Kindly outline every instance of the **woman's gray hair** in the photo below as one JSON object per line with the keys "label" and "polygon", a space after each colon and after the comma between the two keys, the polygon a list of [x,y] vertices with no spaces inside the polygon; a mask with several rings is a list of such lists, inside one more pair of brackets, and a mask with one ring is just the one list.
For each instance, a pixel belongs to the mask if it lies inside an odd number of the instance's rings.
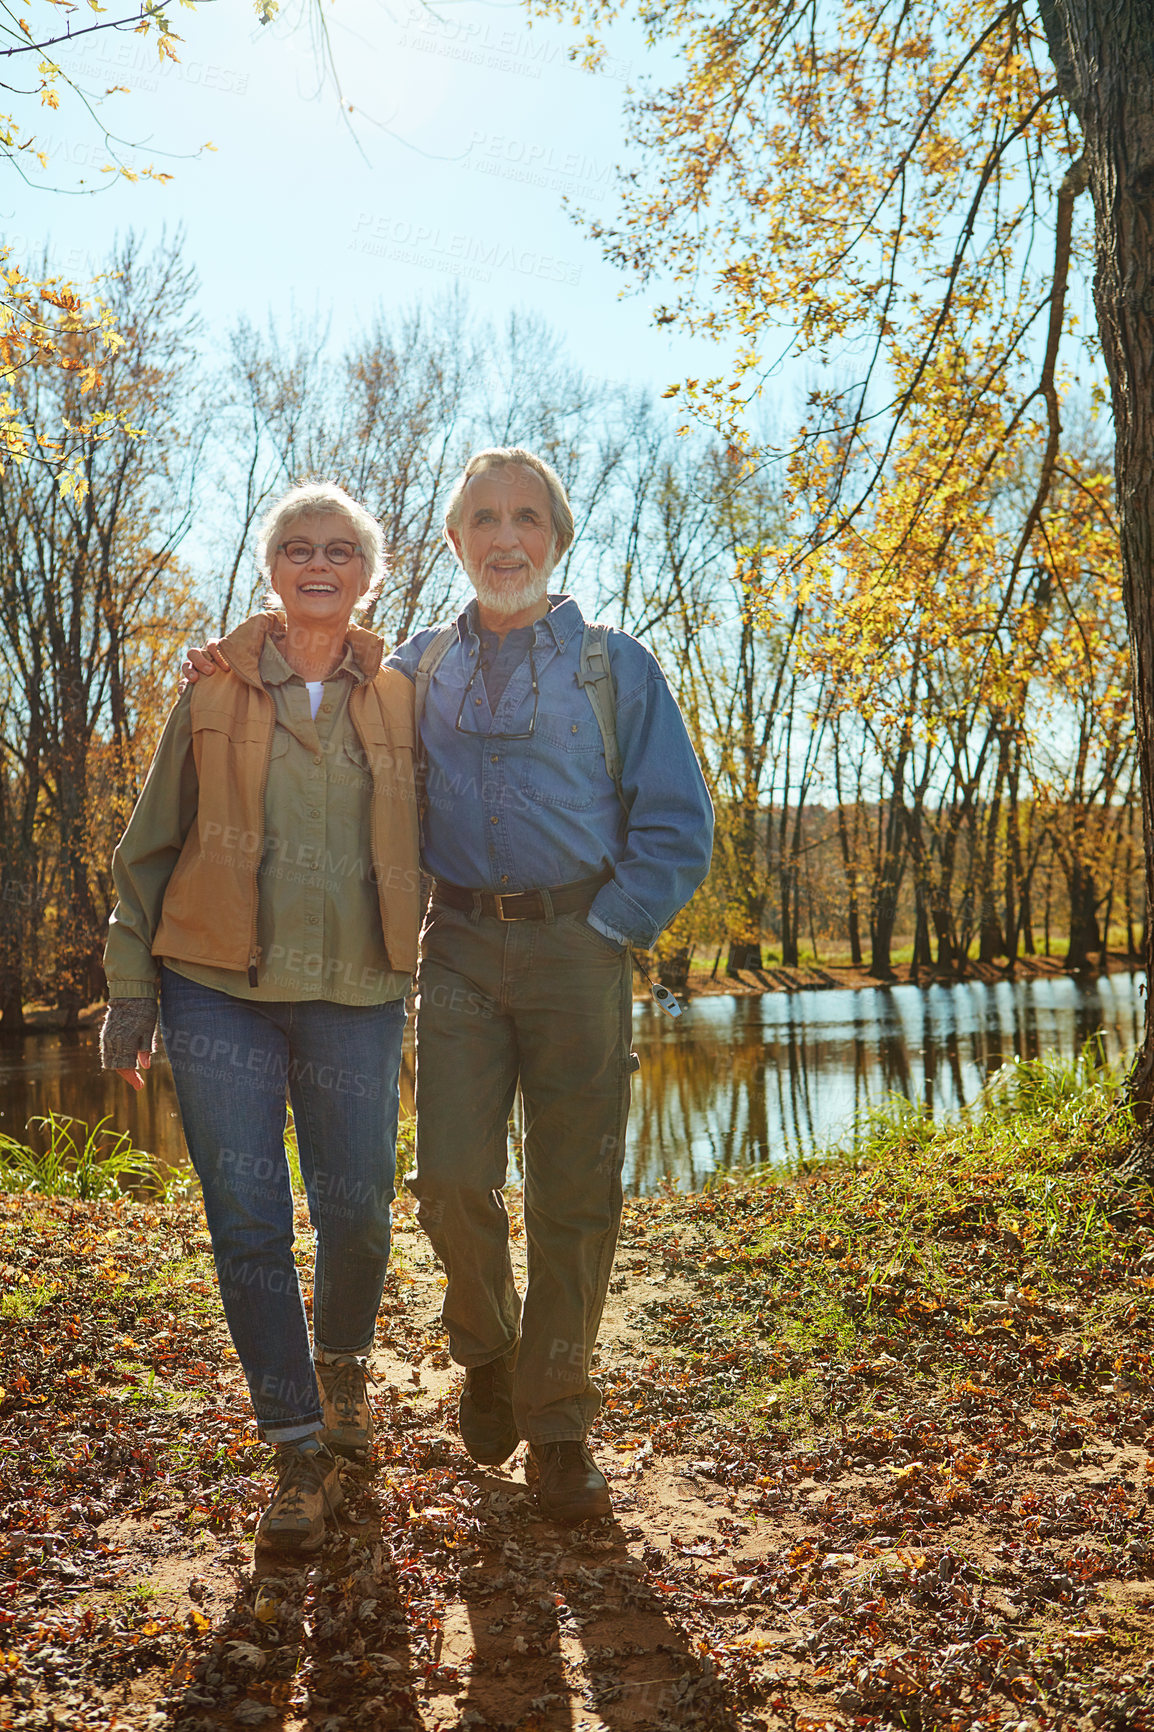
{"label": "woman's gray hair", "polygon": [[308,516],[335,515],[348,521],[351,538],[361,550],[368,586],[355,605],[354,611],[358,612],[370,606],[378,596],[388,568],[383,535],[377,520],[341,487],[333,483],[305,483],[292,488],[272,504],[259,525],[256,549],[258,566],[271,586],[265,603],[278,606],[280,599],[272,585],[272,569],[276,550],[297,522]]}
{"label": "woman's gray hair", "polygon": [[544,482],[549,494],[554,541],[553,559],[559,561],[574,541],[575,531],[573,514],[564,486],[555,470],[543,459],[522,447],[501,447],[482,450],[470,457],[463,472],[454,485],[446,504],[444,522],[446,530],[458,528],[463,493],[467,484],[476,474],[489,469],[510,466],[521,466],[536,474]]}

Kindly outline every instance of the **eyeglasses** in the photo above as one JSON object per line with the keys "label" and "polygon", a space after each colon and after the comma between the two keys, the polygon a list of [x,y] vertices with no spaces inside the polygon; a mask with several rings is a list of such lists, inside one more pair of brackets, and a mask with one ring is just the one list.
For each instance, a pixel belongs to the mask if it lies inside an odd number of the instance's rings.
{"label": "eyeglasses", "polygon": [[335,566],[343,566],[359,555],[363,558],[363,550],[355,544],[345,541],[334,541],[324,545],[307,543],[302,540],[296,540],[279,544],[276,551],[284,554],[291,563],[301,566],[308,564],[316,552],[320,552],[328,563]]}
{"label": "eyeglasses", "polygon": [[[528,652],[533,704],[528,730],[508,733],[490,730],[483,737],[490,739],[519,740],[532,738],[537,721],[539,691],[532,646]],[[481,662],[479,658],[466,686],[456,720],[456,731],[468,734],[480,734],[482,730],[478,728],[469,728],[462,725],[469,697],[476,679],[481,670]],[[480,706],[482,700],[478,697],[474,702],[474,707]]]}

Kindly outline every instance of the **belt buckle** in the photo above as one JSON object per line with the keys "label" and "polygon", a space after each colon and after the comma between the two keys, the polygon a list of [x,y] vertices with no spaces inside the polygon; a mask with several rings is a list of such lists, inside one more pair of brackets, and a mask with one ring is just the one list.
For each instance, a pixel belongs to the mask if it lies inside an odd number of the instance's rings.
{"label": "belt buckle", "polygon": [[503,905],[504,901],[524,894],[520,892],[494,893],[497,917],[501,922],[512,923],[524,919],[525,915],[511,914],[506,914]]}

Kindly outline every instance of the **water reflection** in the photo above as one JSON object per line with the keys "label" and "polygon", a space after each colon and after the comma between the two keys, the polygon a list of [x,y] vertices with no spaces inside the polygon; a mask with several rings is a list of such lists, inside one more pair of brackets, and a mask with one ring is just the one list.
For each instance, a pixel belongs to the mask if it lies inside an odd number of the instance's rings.
{"label": "water reflection", "polygon": [[1084,984],[1065,978],[787,994],[694,1001],[687,1015],[675,1023],[650,1004],[636,1007],[633,1042],[643,1061],[631,1115],[626,1181],[632,1191],[646,1193],[667,1179],[683,1189],[698,1189],[711,1173],[765,1163],[787,1170],[844,1135],[858,1118],[896,1092],[924,1105],[937,1117],[956,1115],[973,1100],[990,1076],[1009,1058],[1031,1059],[1047,1051],[1072,1058],[1089,1037],[1100,1031],[1108,1057],[1129,1056],[1139,1044],[1144,1020],[1144,974],[1107,976]]}
{"label": "water reflection", "polygon": [[[1090,1036],[1101,1030],[1108,1056],[1128,1056],[1140,1041],[1144,1012],[1144,974],[1116,975],[1085,983],[1062,979],[819,992],[695,1000],[686,1015],[674,1022],[650,1003],[634,1007],[634,1045],[642,1061],[635,1084],[624,1179],[631,1192],[648,1192],[667,1181],[687,1190],[700,1188],[710,1174],[767,1163],[786,1171],[845,1134],[855,1119],[896,1091],[927,1106],[935,1116],[957,1115],[1005,1060],[1053,1052],[1071,1058]],[[0,1042],[0,1131],[22,1138],[27,1119],[54,1109],[93,1122],[106,1114],[137,1143],[175,1166],[187,1160],[170,1076],[162,1060],[141,1096],[99,1070],[95,1034],[29,1036]],[[412,1110],[412,1044],[403,1061],[402,1098]]]}

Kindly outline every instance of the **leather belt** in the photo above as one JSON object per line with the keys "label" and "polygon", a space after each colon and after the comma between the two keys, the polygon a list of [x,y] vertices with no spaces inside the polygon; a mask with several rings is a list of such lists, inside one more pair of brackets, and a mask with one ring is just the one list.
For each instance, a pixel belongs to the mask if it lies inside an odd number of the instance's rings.
{"label": "leather belt", "polygon": [[433,880],[432,899],[453,908],[471,913],[475,912],[504,921],[538,920],[589,908],[599,889],[609,880],[611,873],[602,874],[545,890],[536,889],[517,892],[497,893],[463,888],[438,880]]}

